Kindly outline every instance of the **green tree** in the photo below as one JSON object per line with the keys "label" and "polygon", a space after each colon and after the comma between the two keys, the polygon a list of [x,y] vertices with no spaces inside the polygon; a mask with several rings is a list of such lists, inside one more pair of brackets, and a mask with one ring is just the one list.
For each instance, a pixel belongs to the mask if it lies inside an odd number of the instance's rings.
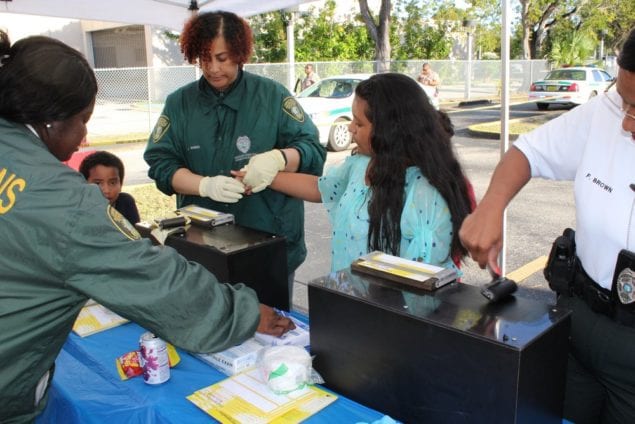
{"label": "green tree", "polygon": [[[374,56],[374,45],[358,15],[351,19],[347,19],[339,22],[335,20],[335,10],[336,4],[334,0],[330,0],[325,3],[324,7],[318,10],[313,7],[297,17],[295,27],[295,60],[302,62],[329,61],[372,60]],[[287,24],[290,18],[289,13],[281,12],[271,12],[253,17],[249,20],[253,30],[255,40],[253,61],[263,63],[277,63],[287,61]]]}
{"label": "green tree", "polygon": [[562,21],[565,21],[575,16],[580,5],[589,0],[519,0],[520,4],[520,12],[522,27],[523,59],[531,59],[540,57],[543,43],[547,38],[550,28]]}
{"label": "green tree", "polygon": [[[559,57],[564,54],[565,58],[571,55],[570,51],[582,48],[578,61],[583,62],[592,58],[592,53],[599,48],[602,30],[604,34],[605,54],[616,53],[619,47],[621,38],[626,35],[635,24],[635,2],[626,2],[619,0],[571,0],[568,4],[568,13],[562,13],[559,17],[546,22],[544,26],[545,30],[541,37],[536,30],[531,35],[536,40],[535,57],[542,55],[549,58]],[[574,46],[566,46],[572,42],[576,42]]]}
{"label": "green tree", "polygon": [[390,69],[391,49],[390,37],[391,19],[391,11],[392,5],[391,0],[381,0],[380,9],[378,15],[374,16],[369,8],[367,0],[359,0],[360,12],[362,19],[366,26],[370,37],[375,44],[375,50],[376,72],[383,72]]}
{"label": "green tree", "polygon": [[585,30],[599,44],[602,37],[602,31],[604,31],[604,40],[605,54],[617,54],[623,37],[627,35],[631,29],[635,27],[635,2],[631,1],[615,0],[591,0],[584,3],[580,8],[580,14],[581,28]]}
{"label": "green tree", "polygon": [[592,39],[585,34],[574,30],[574,31],[563,34],[557,39],[552,42],[551,49],[548,55],[549,60],[557,67],[568,65],[575,65],[584,64],[594,50],[594,43]]}
{"label": "green tree", "polygon": [[[439,23],[425,17],[424,12],[424,7],[419,0],[410,0],[406,3],[398,3],[397,8],[397,16],[393,16],[393,28],[391,42],[394,45],[392,58],[397,60],[420,59],[446,59],[452,48],[452,40],[448,38],[443,23]],[[400,19],[401,16],[406,18]]]}
{"label": "green tree", "polygon": [[[358,0],[359,9],[351,11],[345,19],[337,19],[335,15],[336,1],[328,0],[321,9],[313,7],[298,17],[295,27],[295,53],[297,61],[337,61],[376,60],[380,65],[379,70],[387,69],[390,59],[446,59],[455,43],[464,43],[462,21],[469,16],[477,23],[474,33],[475,51],[500,54],[500,0],[466,0],[467,8],[457,8],[455,0],[395,0],[394,11],[390,0],[382,0],[378,14],[374,14],[369,8],[367,0]],[[600,41],[600,31],[604,30],[605,54],[616,53],[623,38],[635,24],[635,1],[613,0],[514,0],[522,19],[516,22],[511,45],[512,57],[535,58],[562,54],[564,44],[573,31],[586,36],[597,49]],[[289,15],[279,11],[252,17],[250,21],[255,35],[255,62],[284,62],[287,56],[286,23]],[[559,50],[552,55],[551,51],[556,44]]]}
{"label": "green tree", "polygon": [[249,19],[249,22],[255,35],[254,46],[254,56],[251,62],[262,63],[270,63],[285,62],[287,54],[286,38],[286,22],[288,18],[284,12],[272,12],[264,14],[257,15]]}
{"label": "green tree", "polygon": [[[465,39],[462,34],[466,31],[463,27],[463,21],[468,18],[475,22],[477,26],[473,29],[474,41],[474,47],[476,52],[500,54],[500,24],[501,18],[500,3],[496,0],[471,0],[467,2],[469,6],[466,10],[457,8],[455,2],[447,0],[443,2],[436,2],[436,9],[433,14],[433,19],[437,24],[445,33],[445,39],[450,45],[456,42],[461,42]],[[458,39],[454,39],[447,34],[461,34]]]}
{"label": "green tree", "polygon": [[336,4],[334,0],[328,0],[320,11],[310,7],[309,13],[303,15],[301,24],[295,27],[300,29],[296,33],[296,59],[300,61],[370,60],[373,56],[373,43],[369,38],[362,22],[356,17],[339,22],[335,20],[335,10]]}

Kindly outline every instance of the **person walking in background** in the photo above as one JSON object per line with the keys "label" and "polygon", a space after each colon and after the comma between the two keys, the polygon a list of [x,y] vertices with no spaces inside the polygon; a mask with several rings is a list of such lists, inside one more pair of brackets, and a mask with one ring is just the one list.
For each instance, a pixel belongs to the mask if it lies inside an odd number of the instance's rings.
{"label": "person walking in background", "polygon": [[431,69],[429,63],[423,63],[421,71],[416,80],[425,86],[434,87],[438,93],[438,87],[440,83],[439,75]]}
{"label": "person walking in background", "polygon": [[319,75],[315,72],[312,64],[307,64],[304,69],[305,71],[306,76],[302,79],[301,90],[303,90],[309,87],[319,81],[320,79]]}
{"label": "person walking in background", "polygon": [[253,336],[256,330],[278,336],[295,327],[291,321],[276,314],[272,308],[260,304],[254,291],[241,284],[233,285],[222,284],[201,265],[188,261],[171,248],[154,246],[137,232],[82,175],[64,164],[79,147],[95,104],[98,83],[91,67],[80,53],[59,41],[46,37],[28,37],[11,45],[7,34],[0,30],[0,241],[0,394],[0,423],[31,423],[45,406],[54,371],[54,363],[81,309],[90,298],[178,347],[194,352],[208,353],[223,350]]}
{"label": "person walking in background", "polygon": [[[159,190],[168,195],[177,194],[177,208],[191,204],[233,214],[238,225],[283,236],[286,240],[290,296],[292,292],[294,271],[306,258],[303,202],[267,188],[279,171],[298,172],[321,175],[327,153],[319,142],[317,128],[288,90],[275,81],[246,72],[243,68],[253,51],[253,34],[246,21],[233,13],[219,11],[196,15],[186,23],[180,38],[181,49],[190,63],[197,63],[203,74],[199,81],[188,84],[168,96],[164,109],[149,139],[144,157],[149,166],[149,177],[154,179]],[[243,182],[252,188],[253,195],[243,198],[244,184],[230,176],[230,170],[239,170],[248,164],[249,168]]]}
{"label": "person walking in background", "polygon": [[386,73],[375,75],[356,86],[352,109],[353,120],[348,127],[357,146],[357,153],[349,157],[341,164],[330,167],[322,177],[281,172],[274,179],[271,188],[308,201],[325,203],[333,229],[331,270],[335,271],[349,267],[352,261],[369,252],[376,250],[409,259],[455,269],[466,252],[458,240],[458,230],[463,220],[472,209],[467,181],[450,142],[451,130],[429,102],[426,94],[413,79],[403,74]]}
{"label": "person walking in background", "polygon": [[635,27],[627,37],[619,56],[616,89],[595,97],[585,104],[577,107],[531,132],[521,136],[507,152],[495,169],[487,192],[474,212],[465,221],[460,231],[460,239],[481,268],[488,266],[497,269],[497,261],[502,243],[504,211],[513,198],[532,177],[574,181],[576,216],[576,228],[574,236],[567,230],[561,253],[551,255],[545,273],[551,288],[557,292],[557,305],[572,311],[572,318],[566,388],[564,399],[564,418],[576,423],[635,423],[635,299],[633,295],[633,270],[635,266],[635,131]]}
{"label": "person walking in background", "polygon": [[124,166],[122,161],[114,154],[104,151],[97,151],[85,157],[79,167],[79,171],[86,179],[88,183],[95,184],[99,187],[102,193],[113,207],[118,211],[132,224],[137,224],[140,220],[139,214],[134,197],[127,193],[121,191],[124,177]]}

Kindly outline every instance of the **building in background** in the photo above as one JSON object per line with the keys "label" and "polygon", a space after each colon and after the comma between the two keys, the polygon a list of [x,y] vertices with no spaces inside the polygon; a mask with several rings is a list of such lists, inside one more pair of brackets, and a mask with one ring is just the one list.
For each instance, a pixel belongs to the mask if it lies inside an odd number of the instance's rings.
{"label": "building in background", "polygon": [[96,69],[107,68],[155,67],[181,65],[185,63],[179,49],[176,34],[164,28],[147,25],[133,25],[38,16],[3,13],[0,16],[0,27],[8,32],[12,42],[31,35],[43,35],[58,39],[80,51]]}

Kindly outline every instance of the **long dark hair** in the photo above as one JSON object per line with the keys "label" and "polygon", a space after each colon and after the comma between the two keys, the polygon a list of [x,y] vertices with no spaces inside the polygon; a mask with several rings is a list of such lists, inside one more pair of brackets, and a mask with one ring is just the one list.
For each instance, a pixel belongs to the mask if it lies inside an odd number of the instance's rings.
{"label": "long dark hair", "polygon": [[97,82],[93,71],[82,54],[58,40],[42,36],[29,37],[18,41],[11,46],[7,34],[0,31],[0,116],[12,121],[24,124],[38,124],[54,121],[62,121],[82,111],[94,101],[97,91]]}
{"label": "long dark hair", "polygon": [[369,165],[368,178],[371,189],[368,210],[370,219],[368,238],[368,251],[379,250],[395,255],[399,255],[401,236],[400,222],[404,201],[404,190],[406,169],[415,165],[448,203],[453,229],[450,256],[463,257],[467,252],[459,242],[458,233],[461,223],[470,211],[470,204],[465,176],[452,148],[449,134],[443,127],[437,112],[429,102],[426,94],[416,81],[405,75],[396,73],[385,73],[375,75],[356,86],[355,95],[367,102],[366,116],[373,126],[371,145],[374,154]]}
{"label": "long dark hair", "polygon": [[633,28],[628,35],[625,40],[623,44],[619,55],[617,59],[618,65],[623,69],[630,72],[635,72],[635,28]]}

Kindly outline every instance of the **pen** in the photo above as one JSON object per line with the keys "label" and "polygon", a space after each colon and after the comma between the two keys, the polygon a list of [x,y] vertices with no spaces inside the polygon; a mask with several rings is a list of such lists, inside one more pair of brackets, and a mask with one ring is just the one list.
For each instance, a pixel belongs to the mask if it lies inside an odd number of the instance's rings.
{"label": "pen", "polygon": [[277,308],[273,308],[275,314],[280,316],[283,317],[287,317],[287,319],[290,315],[288,313]]}

